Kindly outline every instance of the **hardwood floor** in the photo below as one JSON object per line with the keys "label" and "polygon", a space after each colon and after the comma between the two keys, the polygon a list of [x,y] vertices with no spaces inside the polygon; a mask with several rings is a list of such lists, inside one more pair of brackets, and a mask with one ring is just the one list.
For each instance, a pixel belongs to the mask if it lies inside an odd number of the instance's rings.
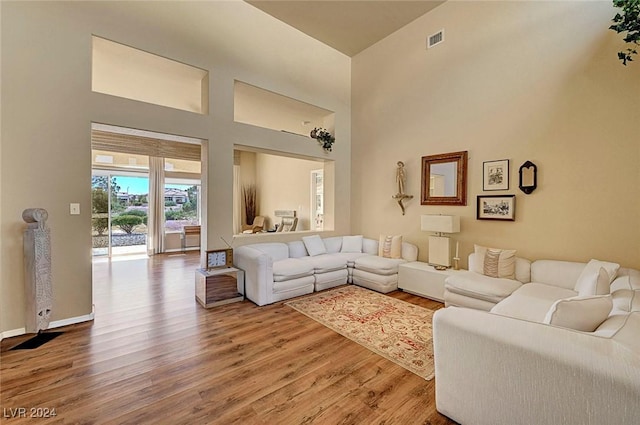
{"label": "hardwood floor", "polygon": [[[0,356],[2,423],[93,424],[187,423],[192,424],[454,424],[435,410],[434,381],[427,381],[366,349],[281,303],[259,307],[248,300],[204,310],[194,299],[194,269],[198,267],[198,253],[183,255],[161,255],[145,260],[101,261],[94,264],[95,322],[61,328],[65,333],[37,349],[8,351],[28,336],[2,340]],[[391,296],[432,309],[441,308],[441,303],[395,291]],[[55,409],[56,417],[35,419],[29,417],[32,413],[43,416],[45,409]]]}

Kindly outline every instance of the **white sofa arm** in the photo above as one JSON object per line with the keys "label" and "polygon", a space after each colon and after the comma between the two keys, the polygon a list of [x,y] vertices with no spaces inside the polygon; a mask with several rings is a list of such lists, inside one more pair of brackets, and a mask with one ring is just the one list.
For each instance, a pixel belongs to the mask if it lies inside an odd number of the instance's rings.
{"label": "white sofa arm", "polygon": [[504,317],[476,310],[450,307],[436,312],[433,320],[436,393],[436,407],[439,412],[462,424],[487,425],[514,424],[636,424],[640,415],[640,354],[628,350],[610,339],[551,326]]}
{"label": "white sofa arm", "polygon": [[273,285],[273,260],[271,256],[259,250],[246,246],[242,246],[234,249],[234,265],[245,272],[245,297],[256,303],[260,306],[271,303],[271,296]]}

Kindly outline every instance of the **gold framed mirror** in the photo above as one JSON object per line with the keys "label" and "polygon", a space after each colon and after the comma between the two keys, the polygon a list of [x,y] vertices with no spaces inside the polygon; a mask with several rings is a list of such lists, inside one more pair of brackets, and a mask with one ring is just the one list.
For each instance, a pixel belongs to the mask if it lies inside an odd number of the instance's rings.
{"label": "gold framed mirror", "polygon": [[467,205],[467,173],[468,151],[456,152],[426,156],[422,157],[422,172],[421,205],[454,205],[463,206]]}

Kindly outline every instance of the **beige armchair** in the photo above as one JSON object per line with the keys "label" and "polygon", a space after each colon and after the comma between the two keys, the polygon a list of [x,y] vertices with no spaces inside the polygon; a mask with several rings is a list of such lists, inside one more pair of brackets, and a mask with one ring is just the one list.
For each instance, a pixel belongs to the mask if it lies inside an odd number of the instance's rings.
{"label": "beige armchair", "polygon": [[243,225],[242,227],[243,233],[249,233],[247,234],[257,233],[261,232],[263,230],[265,221],[265,217],[263,216],[256,216],[253,221],[254,222],[250,225]]}
{"label": "beige armchair", "polygon": [[298,218],[296,217],[282,217],[281,222],[276,231],[279,232],[286,232],[295,231],[295,230],[297,226]]}

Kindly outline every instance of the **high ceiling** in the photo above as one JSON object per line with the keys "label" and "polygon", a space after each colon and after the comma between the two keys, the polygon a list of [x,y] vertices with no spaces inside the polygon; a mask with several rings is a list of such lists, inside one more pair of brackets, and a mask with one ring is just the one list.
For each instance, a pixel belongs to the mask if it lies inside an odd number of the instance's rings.
{"label": "high ceiling", "polygon": [[318,40],[349,56],[353,56],[431,10],[444,2],[432,0],[407,1],[401,0],[344,0],[340,1],[328,0],[245,0],[246,2]]}

